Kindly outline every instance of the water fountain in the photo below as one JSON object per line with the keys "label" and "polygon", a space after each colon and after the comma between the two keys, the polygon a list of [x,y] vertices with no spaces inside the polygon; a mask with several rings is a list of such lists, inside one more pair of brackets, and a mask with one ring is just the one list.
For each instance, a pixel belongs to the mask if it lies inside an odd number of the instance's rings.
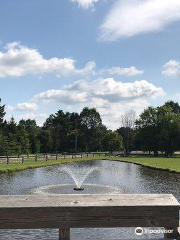
{"label": "water fountain", "polygon": [[[48,183],[53,182],[57,183],[53,185],[47,184],[45,184],[36,188],[34,188],[31,190],[33,194],[40,194],[47,195],[56,194],[54,195],[61,194],[75,194],[73,193],[79,194],[83,191],[83,194],[114,194],[121,193],[124,191],[123,190],[115,186],[110,186],[106,184],[110,181],[108,181],[108,176],[106,176],[106,182],[99,182],[98,178],[102,178],[104,171],[99,165],[99,163],[94,165],[88,162],[84,162],[86,163],[78,163],[64,164],[60,166],[55,170],[57,177],[54,179],[53,174],[50,179],[49,177]],[[88,178],[89,183],[85,183],[87,178]],[[48,170],[52,168],[47,168],[47,172]]]}
{"label": "water fountain", "polygon": [[70,176],[74,181],[76,185],[76,187],[74,187],[74,190],[77,191],[82,191],[85,189],[82,186],[87,177],[93,172],[98,170],[98,167],[95,167],[85,166],[82,168],[81,168],[77,165],[73,165],[69,166],[68,165],[64,166],[59,170],[62,171]]}

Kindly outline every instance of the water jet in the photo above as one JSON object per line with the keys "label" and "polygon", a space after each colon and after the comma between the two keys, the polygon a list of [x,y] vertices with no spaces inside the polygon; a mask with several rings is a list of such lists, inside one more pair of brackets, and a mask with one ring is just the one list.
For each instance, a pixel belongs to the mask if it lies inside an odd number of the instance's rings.
{"label": "water jet", "polygon": [[62,171],[67,174],[74,180],[75,186],[73,189],[75,191],[82,191],[85,189],[82,186],[87,177],[93,172],[98,170],[98,167],[93,167],[85,166],[79,167],[78,165],[74,164],[75,165],[71,164],[73,165],[69,165],[61,167],[60,171]]}

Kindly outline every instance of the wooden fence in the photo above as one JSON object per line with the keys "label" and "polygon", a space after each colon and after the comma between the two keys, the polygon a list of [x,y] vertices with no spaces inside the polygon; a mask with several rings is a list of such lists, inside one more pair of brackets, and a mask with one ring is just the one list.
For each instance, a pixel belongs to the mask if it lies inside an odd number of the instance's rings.
{"label": "wooden fence", "polygon": [[70,240],[70,228],[106,228],[129,227],[163,227],[168,230],[165,234],[165,238],[179,239],[178,226],[179,228],[179,215],[180,205],[173,195],[169,194],[152,194],[138,195],[134,194],[100,195],[70,195],[32,195],[10,196],[0,196],[0,229],[30,229],[53,228],[59,228],[59,240]]}
{"label": "wooden fence", "polygon": [[42,161],[49,161],[61,159],[67,159],[84,158],[92,158],[105,156],[103,157],[110,156],[110,155],[115,157],[119,156],[116,154],[116,155],[104,153],[93,153],[75,154],[49,154],[45,153],[47,154],[36,155],[22,156],[0,156],[0,163],[5,163],[7,164],[19,162],[23,163],[30,160],[35,162]]}

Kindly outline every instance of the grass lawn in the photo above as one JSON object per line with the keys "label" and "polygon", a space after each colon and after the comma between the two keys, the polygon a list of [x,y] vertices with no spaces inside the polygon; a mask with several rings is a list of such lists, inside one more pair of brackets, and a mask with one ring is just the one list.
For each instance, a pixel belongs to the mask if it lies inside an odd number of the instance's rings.
{"label": "grass lawn", "polygon": [[24,163],[18,162],[8,164],[4,163],[0,163],[0,173],[4,173],[18,171],[22,170],[35,168],[48,166],[59,165],[65,163],[77,162],[93,160],[112,160],[116,161],[132,163],[137,164],[144,166],[149,167],[156,169],[163,170],[180,173],[180,158],[175,157],[169,158],[165,158],[161,157],[157,158],[149,157],[142,157],[137,156],[131,157],[112,157],[110,156],[106,157],[102,156],[100,157],[94,156],[96,157],[82,158],[69,159],[47,160],[49,161],[41,160],[37,162],[33,160],[26,160]]}
{"label": "grass lawn", "polygon": [[155,168],[153,169],[166,170],[168,171],[180,173],[180,158],[175,157],[169,158],[171,157],[167,158],[161,157],[157,158],[149,157],[132,157],[128,158],[124,157],[126,158],[115,158],[114,160],[125,162],[133,163],[148,167]]}
{"label": "grass lawn", "polygon": [[13,164],[12,162],[8,164],[4,163],[0,163],[0,173],[4,173],[11,172],[19,171],[27,169],[31,169],[36,168],[48,166],[59,165],[65,163],[78,162],[99,159],[100,159],[101,161],[102,157],[93,157],[95,158],[90,157],[88,158],[83,158],[65,159],[51,160],[45,161],[47,160],[40,160],[37,162],[35,162],[33,158],[33,160],[25,160],[24,163],[19,162],[15,162]]}

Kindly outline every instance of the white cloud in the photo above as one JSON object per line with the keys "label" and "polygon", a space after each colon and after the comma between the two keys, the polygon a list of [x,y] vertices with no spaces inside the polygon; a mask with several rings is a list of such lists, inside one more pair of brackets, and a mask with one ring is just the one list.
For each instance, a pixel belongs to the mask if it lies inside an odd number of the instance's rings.
{"label": "white cloud", "polygon": [[63,88],[59,90],[53,89],[39,94],[34,97],[32,101],[56,102],[62,106],[65,105],[68,111],[81,111],[83,107],[87,106],[90,107],[96,107],[102,116],[104,123],[108,126],[114,129],[119,123],[119,119],[120,115],[124,113],[128,109],[134,108],[139,114],[143,109],[143,108],[148,106],[148,100],[161,96],[165,94],[162,88],[159,88],[145,80],[126,83],[116,81],[112,78],[105,79],[101,78],[90,82],[83,80],[77,81],[72,84],[64,86]]}
{"label": "white cloud", "polygon": [[126,83],[116,81],[112,78],[102,79],[103,78],[89,82],[84,80],[80,80],[75,82],[71,85],[64,86],[63,89],[57,90],[53,89],[36,95],[33,100],[39,100],[51,102],[57,102],[67,104],[73,104],[71,105],[82,103],[86,103],[90,102],[94,99],[105,100],[108,102],[118,102],[126,100],[131,100],[140,98],[144,98],[162,96],[164,93],[163,89],[157,87],[150,83],[145,80],[138,81]]}
{"label": "white cloud", "polygon": [[142,70],[135,69],[137,68],[133,66],[132,67],[126,68],[117,67],[113,67],[108,69],[103,69],[98,72],[101,74],[117,75],[130,76],[141,75],[145,72]]}
{"label": "white cloud", "polygon": [[35,103],[23,102],[25,103],[18,103],[15,107],[8,105],[7,108],[8,111],[14,111],[12,110],[21,111],[33,111],[38,110],[38,105]]}
{"label": "white cloud", "polygon": [[61,76],[65,76],[69,74],[77,74],[82,75],[87,74],[92,71],[95,66],[94,62],[87,63],[84,69],[75,69],[75,60],[68,58],[62,58],[62,59],[55,57],[47,60],[39,53],[37,49],[32,49],[22,45],[18,42],[12,42],[14,43],[7,44],[5,48],[7,50],[4,52],[0,52],[0,77],[9,77],[7,76],[18,77],[23,76],[29,74],[53,73],[55,73]]}
{"label": "white cloud", "polygon": [[180,19],[180,0],[118,0],[113,6],[100,27],[100,40],[105,41],[114,41],[119,39],[123,37],[130,37],[139,34],[143,34],[149,32],[157,32],[163,30],[167,26],[172,23]]}
{"label": "white cloud", "polygon": [[8,110],[6,111],[13,111],[14,109],[11,105],[7,105],[6,109]]}
{"label": "white cloud", "polygon": [[79,6],[84,9],[87,9],[94,6],[94,3],[98,2],[98,0],[70,0],[73,2],[78,3]]}
{"label": "white cloud", "polygon": [[25,102],[23,103],[18,103],[16,107],[15,108],[16,110],[21,111],[33,111],[38,110],[38,105],[35,103],[31,103]]}
{"label": "white cloud", "polygon": [[[114,67],[107,69],[95,70],[97,64],[93,61],[88,62],[83,69],[77,69],[75,66],[75,60],[68,58],[64,58],[60,59],[55,57],[47,60],[39,53],[37,49],[31,49],[25,46],[23,46],[18,42],[14,42],[7,44],[5,48],[6,52],[0,52],[0,78],[7,77],[18,77],[30,74],[56,73],[56,78],[61,78],[61,76],[76,75],[86,77],[97,75],[101,75],[105,74],[114,75],[135,76],[136,75],[143,74],[143,71],[137,69],[133,66],[128,68]],[[39,75],[38,79],[42,79],[42,75]]]}
{"label": "white cloud", "polygon": [[180,62],[178,62],[174,60],[171,60],[168,62],[163,66],[164,70],[163,69],[162,74],[166,75],[167,76],[173,76],[180,75]]}

